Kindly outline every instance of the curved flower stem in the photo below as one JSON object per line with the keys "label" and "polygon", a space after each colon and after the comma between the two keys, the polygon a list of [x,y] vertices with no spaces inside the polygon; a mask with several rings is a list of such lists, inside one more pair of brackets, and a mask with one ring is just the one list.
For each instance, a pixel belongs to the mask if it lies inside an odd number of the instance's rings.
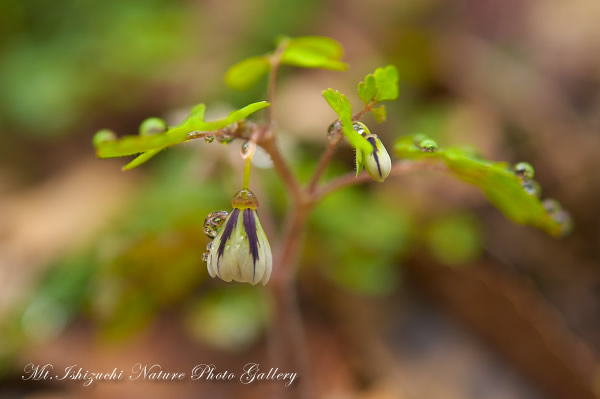
{"label": "curved flower stem", "polygon": [[[373,179],[366,173],[364,172],[356,178],[355,173],[349,173],[338,177],[332,180],[313,193],[311,200],[313,203],[317,202],[328,194],[338,189],[370,181]],[[402,175],[409,172],[420,170],[428,170],[435,169],[444,170],[445,168],[441,165],[429,162],[404,160],[393,163],[390,176]]]}

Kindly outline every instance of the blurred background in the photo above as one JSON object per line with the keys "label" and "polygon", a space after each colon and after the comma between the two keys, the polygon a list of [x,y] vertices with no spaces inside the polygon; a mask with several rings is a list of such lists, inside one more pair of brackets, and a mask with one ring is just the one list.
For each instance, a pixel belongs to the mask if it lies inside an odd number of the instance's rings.
{"label": "blurred background", "polygon": [[[253,1],[173,1],[63,0],[58,2],[5,0],[0,5],[0,398],[63,398],[264,397],[271,384],[207,383],[97,383],[93,389],[76,382],[22,382],[23,368],[27,363],[51,363],[60,370],[73,363],[91,371],[129,370],[134,363],[161,364],[164,369],[189,371],[197,363],[214,363],[218,369],[237,370],[250,361],[268,367],[270,309],[262,289],[209,279],[201,258],[208,241],[201,226],[207,213],[226,208],[241,182],[239,144],[207,144],[200,140],[169,149],[138,170],[121,172],[125,159],[97,160],[90,139],[100,127],[135,135],[142,119],[156,115],[176,124],[194,104],[205,101],[209,121],[253,101],[265,99],[265,81],[247,93],[227,89],[222,81],[227,67],[246,57],[271,51],[276,35],[327,35],[343,43],[350,68],[346,73],[282,68],[276,110],[282,151],[305,182],[326,142],[326,127],[336,118],[319,93],[330,86],[347,94],[357,110],[356,83],[377,67],[392,63],[400,70],[400,100],[388,104],[388,121],[378,126],[369,114],[365,121],[390,149],[396,137],[417,132],[429,134],[442,145],[472,144],[491,160],[533,163],[545,197],[557,198],[573,215],[575,230],[568,238],[557,240],[531,228],[510,223],[475,189],[433,170],[345,189],[328,197],[313,211],[300,265],[298,288],[316,386],[323,398],[536,398],[596,398],[600,386],[597,371],[600,348],[600,154],[600,1],[580,0],[566,2],[494,0]],[[273,169],[255,170],[251,185],[261,200],[260,216],[272,244],[276,247],[289,201]],[[328,178],[352,170],[353,152],[342,146],[327,173]]]}

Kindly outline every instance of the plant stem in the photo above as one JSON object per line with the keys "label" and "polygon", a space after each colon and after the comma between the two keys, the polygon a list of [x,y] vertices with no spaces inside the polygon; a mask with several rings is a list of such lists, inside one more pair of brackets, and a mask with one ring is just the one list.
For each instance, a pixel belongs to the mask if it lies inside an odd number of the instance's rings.
{"label": "plant stem", "polygon": [[[311,200],[314,203],[318,201],[328,194],[338,189],[370,181],[373,179],[365,172],[356,177],[356,173],[352,172],[338,177],[332,180],[313,193]],[[406,174],[404,173],[420,170],[429,170],[433,169],[444,170],[445,168],[441,165],[428,162],[418,162],[406,160],[404,161],[398,161],[393,163],[392,168],[390,172],[390,176],[396,176]]]}

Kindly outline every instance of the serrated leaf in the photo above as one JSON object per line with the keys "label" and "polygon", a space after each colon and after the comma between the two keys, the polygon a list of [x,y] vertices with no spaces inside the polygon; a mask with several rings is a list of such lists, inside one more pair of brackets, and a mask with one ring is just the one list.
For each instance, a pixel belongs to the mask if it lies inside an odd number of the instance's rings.
{"label": "serrated leaf", "polygon": [[251,104],[243,108],[230,113],[225,119],[209,122],[203,121],[204,111],[205,108],[203,104],[194,107],[190,115],[180,125],[170,128],[165,132],[147,136],[135,135],[131,135],[125,136],[117,140],[93,140],[97,150],[97,155],[101,158],[105,158],[125,156],[140,153],[144,153],[151,150],[158,150],[186,141],[189,133],[195,131],[209,131],[221,129],[231,124],[246,118],[251,114],[270,105],[268,102],[263,101]]}
{"label": "serrated leaf", "polygon": [[517,223],[531,225],[541,229],[554,236],[561,236],[565,231],[565,226],[557,221],[547,212],[542,203],[537,197],[528,193],[522,186],[522,179],[515,175],[513,171],[508,168],[506,163],[488,161],[475,156],[472,150],[457,148],[438,149],[433,152],[427,152],[415,145],[415,141],[422,141],[423,137],[416,139],[412,137],[403,137],[395,142],[395,152],[398,157],[408,159],[438,161],[445,163],[448,168],[455,176],[464,181],[479,187],[490,202],[499,209],[510,219]]}
{"label": "serrated leaf", "polygon": [[397,99],[398,95],[398,72],[396,67],[392,65],[389,65],[384,68],[377,68],[374,73],[374,75],[377,85],[377,93],[374,99],[378,102],[386,100],[393,100]]}
{"label": "serrated leaf", "polygon": [[389,65],[384,68],[377,68],[373,74],[368,74],[363,81],[359,83],[357,90],[360,98],[365,105],[376,103],[387,100],[395,100],[398,96],[398,73],[396,67],[392,65]]}
{"label": "serrated leaf", "polygon": [[335,40],[327,37],[313,36],[306,36],[308,37],[288,38],[286,42],[285,48],[281,56],[280,63],[289,65],[308,68],[319,68],[335,70],[345,70],[349,66],[340,60],[343,53],[343,47]]}
{"label": "serrated leaf", "polygon": [[363,103],[368,104],[375,96],[377,92],[376,78],[372,74],[368,74],[363,82],[360,82],[357,89],[359,97],[363,102]]}
{"label": "serrated leaf", "polygon": [[249,88],[253,85],[269,71],[270,67],[270,63],[268,58],[264,56],[256,56],[245,59],[229,68],[224,79],[228,87],[239,90],[245,90]]}
{"label": "serrated leaf", "polygon": [[374,150],[366,139],[353,129],[352,115],[352,111],[350,103],[346,96],[330,88],[322,92],[322,94],[325,99],[338,116],[342,126],[342,132],[350,144],[356,149],[369,154]]}
{"label": "serrated leaf", "polygon": [[384,105],[375,108],[371,108],[371,112],[374,117],[378,123],[381,123],[385,121],[387,117],[386,109]]}

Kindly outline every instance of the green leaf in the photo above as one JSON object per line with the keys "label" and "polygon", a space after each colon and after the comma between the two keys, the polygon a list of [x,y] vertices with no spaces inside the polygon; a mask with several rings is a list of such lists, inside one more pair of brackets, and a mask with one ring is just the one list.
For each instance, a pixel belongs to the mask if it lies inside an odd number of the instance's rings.
{"label": "green leaf", "polygon": [[364,152],[370,154],[373,149],[369,142],[357,132],[353,128],[352,115],[352,111],[350,103],[346,96],[330,88],[321,93],[333,110],[337,113],[342,126],[342,132],[350,144],[356,149]]}
{"label": "green leaf", "polygon": [[[421,134],[413,137],[408,136],[400,138],[395,144],[395,152],[398,157],[408,159],[443,162],[455,176],[464,181],[479,187],[490,202],[499,209],[510,219],[517,223],[532,225],[554,236],[564,235],[569,229],[568,217],[547,211],[537,195],[532,194],[537,190],[531,189],[538,186],[537,182],[517,176],[505,163],[488,161],[475,156],[472,150],[459,148],[453,148],[439,149],[436,143]],[[430,142],[436,145],[419,146],[418,143],[428,143]]]}
{"label": "green leaf", "polygon": [[141,154],[122,168],[122,170],[129,170],[141,165],[159,153],[162,149],[163,148],[159,149],[156,149],[150,150]]}
{"label": "green leaf", "polygon": [[[144,153],[151,150],[159,150],[186,141],[189,133],[195,131],[209,131],[221,129],[231,124],[244,119],[253,113],[270,105],[268,102],[263,101],[251,104],[239,110],[232,112],[225,119],[209,122],[203,121],[205,108],[204,104],[200,104],[193,108],[189,116],[182,123],[177,126],[169,128],[166,132],[149,135],[131,135],[125,136],[117,140],[110,140],[109,134],[104,130],[97,133],[94,138],[94,144],[97,150],[97,155],[101,158],[105,158],[125,156],[140,153]],[[127,165],[129,169],[142,163],[156,154],[146,155],[139,161],[134,160],[134,166]]]}
{"label": "green leaf", "polygon": [[245,59],[229,68],[224,79],[228,87],[239,90],[246,90],[252,86],[270,70],[270,64],[269,59],[265,56],[256,56]]}
{"label": "green leaf", "polygon": [[281,56],[280,63],[299,67],[312,68],[318,68],[336,70],[346,70],[348,65],[340,60],[343,53],[343,49],[341,45],[333,39],[327,37],[313,36],[283,39],[282,45],[286,46]]}
{"label": "green leaf", "polygon": [[356,177],[358,177],[362,171],[364,167],[364,163],[362,151],[357,151],[359,150],[355,151],[356,174]]}
{"label": "green leaf", "polygon": [[377,93],[374,99],[378,102],[386,100],[393,100],[397,99],[398,95],[398,72],[395,66],[389,65],[384,68],[378,68],[375,70],[374,75],[377,85]]}
{"label": "green leaf", "polygon": [[385,121],[387,117],[386,109],[384,105],[374,108],[370,109],[372,114],[375,118],[378,123],[381,123]]}
{"label": "green leaf", "polygon": [[368,104],[375,96],[377,92],[377,86],[375,77],[371,74],[368,74],[363,82],[358,83],[358,94],[363,103]]}
{"label": "green leaf", "polygon": [[396,67],[392,65],[389,65],[384,68],[377,68],[373,74],[369,74],[365,77],[364,81],[359,83],[357,90],[360,98],[364,104],[375,103],[387,100],[395,100],[398,96],[398,72]]}

